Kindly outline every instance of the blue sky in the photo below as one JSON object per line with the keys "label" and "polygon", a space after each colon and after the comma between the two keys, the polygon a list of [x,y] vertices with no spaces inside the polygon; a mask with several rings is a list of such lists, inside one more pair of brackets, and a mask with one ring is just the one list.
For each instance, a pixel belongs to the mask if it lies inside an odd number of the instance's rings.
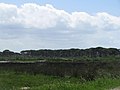
{"label": "blue sky", "polygon": [[36,3],[41,5],[50,4],[59,9],[62,9],[68,12],[80,11],[81,12],[87,12],[91,14],[93,14],[99,12],[106,12],[113,15],[119,16],[120,14],[120,0],[0,0],[0,2],[8,3],[13,4],[15,4],[19,6],[22,4],[27,3]]}
{"label": "blue sky", "polygon": [[19,51],[29,49],[51,49],[72,48],[82,48],[99,47],[97,46],[106,47],[111,47],[120,48],[120,39],[119,41],[120,35],[120,0],[67,0],[0,0],[0,51],[7,49],[9,49],[15,51]]}

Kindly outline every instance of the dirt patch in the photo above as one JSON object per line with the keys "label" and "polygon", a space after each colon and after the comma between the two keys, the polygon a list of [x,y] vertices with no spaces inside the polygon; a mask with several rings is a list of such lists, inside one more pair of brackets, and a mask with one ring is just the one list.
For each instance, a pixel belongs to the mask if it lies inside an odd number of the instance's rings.
{"label": "dirt patch", "polygon": [[118,88],[110,89],[111,90],[120,90],[120,87],[116,87]]}

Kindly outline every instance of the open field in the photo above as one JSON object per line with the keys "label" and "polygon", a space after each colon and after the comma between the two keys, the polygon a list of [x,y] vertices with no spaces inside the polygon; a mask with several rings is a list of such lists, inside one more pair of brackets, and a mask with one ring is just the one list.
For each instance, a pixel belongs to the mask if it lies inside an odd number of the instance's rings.
{"label": "open field", "polygon": [[57,76],[66,77],[66,76],[69,77],[81,77],[87,80],[94,80],[96,78],[105,76],[116,77],[120,76],[120,69],[119,71],[120,66],[120,62],[118,61],[110,61],[112,62],[104,61],[106,62],[100,61],[83,61],[79,62],[1,62],[0,65],[0,70],[10,71],[9,70],[11,71],[20,72],[26,73],[25,72],[32,74],[41,74]]}
{"label": "open field", "polygon": [[0,90],[112,90],[112,89],[120,86],[120,72],[119,70],[120,66],[120,62],[118,61],[93,61],[95,62],[91,61],[71,62],[48,62],[44,61],[40,62],[32,62],[34,61],[29,62],[19,61],[11,62],[1,61],[0,64]]}
{"label": "open field", "polygon": [[108,90],[112,88],[117,87],[120,85],[120,78],[109,78],[107,77],[99,78],[95,80],[91,81],[87,81],[81,78],[67,77],[62,77],[48,76],[40,74],[36,74],[36,75],[24,73],[19,73],[7,71],[1,71],[0,74],[0,90],[26,90],[24,89],[31,90]]}

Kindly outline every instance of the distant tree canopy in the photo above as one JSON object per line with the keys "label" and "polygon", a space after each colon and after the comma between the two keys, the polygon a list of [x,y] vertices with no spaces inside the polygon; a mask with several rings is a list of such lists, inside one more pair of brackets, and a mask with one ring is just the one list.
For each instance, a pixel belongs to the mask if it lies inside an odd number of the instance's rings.
{"label": "distant tree canopy", "polygon": [[16,53],[12,51],[8,50],[4,50],[3,52],[0,52],[0,55],[3,56],[7,56],[16,55],[20,55],[20,53]]}
{"label": "distant tree canopy", "polygon": [[65,57],[63,58],[70,57],[85,57],[83,56],[88,57],[98,57],[113,56],[120,56],[120,49],[114,48],[110,48],[96,47],[97,48],[82,49],[77,49],[71,48],[73,49],[66,49],[52,50],[48,49],[34,50],[26,50],[19,52],[21,53],[16,53],[9,50],[5,50],[2,52],[0,52],[0,56],[22,56],[39,57],[46,58],[44,57],[53,58]]}
{"label": "distant tree canopy", "polygon": [[24,55],[33,56],[48,57],[80,57],[84,56],[91,57],[100,57],[109,56],[113,56],[120,55],[120,50],[115,48],[108,48],[98,47],[96,48],[82,49],[73,49],[75,48],[70,49],[66,49],[52,50],[46,50],[48,49],[42,50],[29,50],[21,51],[21,53],[19,54]]}

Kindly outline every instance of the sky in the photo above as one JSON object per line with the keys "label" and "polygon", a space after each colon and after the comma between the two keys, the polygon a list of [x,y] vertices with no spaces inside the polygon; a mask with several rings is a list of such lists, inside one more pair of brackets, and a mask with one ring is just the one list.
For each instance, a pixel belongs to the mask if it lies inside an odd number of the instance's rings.
{"label": "sky", "polygon": [[14,51],[18,51],[32,49],[59,49],[78,48],[82,48],[99,47],[97,46],[106,47],[111,47],[120,48],[120,39],[119,41],[120,35],[120,1],[118,0],[70,0],[19,0],[0,0],[0,51],[7,49]]}

